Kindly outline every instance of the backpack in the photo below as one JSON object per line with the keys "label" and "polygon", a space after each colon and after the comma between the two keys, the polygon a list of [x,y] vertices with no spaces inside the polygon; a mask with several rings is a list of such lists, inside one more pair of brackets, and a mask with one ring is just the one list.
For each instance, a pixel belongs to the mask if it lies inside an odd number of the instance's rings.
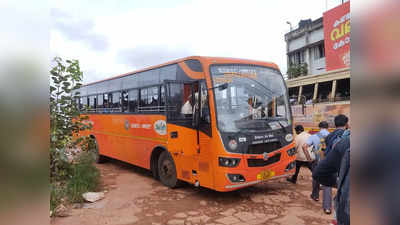
{"label": "backpack", "polygon": [[317,133],[317,135],[320,139],[320,143],[319,146],[313,146],[313,152],[317,155],[319,155],[319,158],[322,159],[324,158],[324,153],[326,149],[326,145],[325,138],[327,138],[323,136],[319,133]]}
{"label": "backpack", "polygon": [[340,129],[338,129],[328,135],[324,141],[324,142],[326,146],[325,152],[325,156],[327,156],[329,153],[334,147],[341,139],[344,132],[344,130]]}

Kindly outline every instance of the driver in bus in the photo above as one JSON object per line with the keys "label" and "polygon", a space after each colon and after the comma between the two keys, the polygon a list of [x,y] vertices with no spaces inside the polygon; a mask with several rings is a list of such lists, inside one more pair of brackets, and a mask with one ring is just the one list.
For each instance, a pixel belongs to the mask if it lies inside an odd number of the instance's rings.
{"label": "driver in bus", "polygon": [[[181,114],[184,114],[186,118],[187,115],[192,115],[193,113],[193,105],[192,94],[190,94],[187,100],[183,106],[182,106],[181,110]],[[198,97],[198,92],[195,92],[195,100],[197,103]]]}
{"label": "driver in bus", "polygon": [[267,109],[266,107],[263,107],[262,102],[256,96],[252,96],[248,99],[249,111],[249,119],[260,119],[265,117],[266,115],[266,113],[265,113]]}

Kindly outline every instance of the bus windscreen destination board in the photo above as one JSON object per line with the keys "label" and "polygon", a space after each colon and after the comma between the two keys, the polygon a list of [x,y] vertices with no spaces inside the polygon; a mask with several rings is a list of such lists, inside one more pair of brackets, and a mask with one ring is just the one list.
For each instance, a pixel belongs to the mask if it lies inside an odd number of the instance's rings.
{"label": "bus windscreen destination board", "polygon": [[323,19],[325,42],[326,66],[326,70],[328,71],[350,67],[350,1],[345,3],[328,11],[323,14]]}

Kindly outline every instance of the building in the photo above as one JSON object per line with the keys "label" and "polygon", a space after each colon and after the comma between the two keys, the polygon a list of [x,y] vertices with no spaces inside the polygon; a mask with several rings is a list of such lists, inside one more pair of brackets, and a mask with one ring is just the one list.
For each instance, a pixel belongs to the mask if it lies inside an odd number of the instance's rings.
{"label": "building", "polygon": [[287,48],[287,59],[288,77],[289,79],[294,78],[301,75],[306,75],[310,74],[312,75],[324,73],[326,64],[325,59],[324,36],[323,21],[322,17],[313,21],[310,19],[300,21],[298,27],[285,35],[285,39]]}
{"label": "building", "polygon": [[318,130],[318,123],[323,120],[327,121],[333,128],[333,119],[338,114],[344,114],[350,117],[350,80],[351,76],[350,65],[350,1],[346,2],[328,11],[324,12],[323,17],[313,20],[309,19],[305,20],[301,20],[296,28],[285,34],[288,67],[286,84],[287,84],[294,122],[301,124],[309,131],[314,131]]}

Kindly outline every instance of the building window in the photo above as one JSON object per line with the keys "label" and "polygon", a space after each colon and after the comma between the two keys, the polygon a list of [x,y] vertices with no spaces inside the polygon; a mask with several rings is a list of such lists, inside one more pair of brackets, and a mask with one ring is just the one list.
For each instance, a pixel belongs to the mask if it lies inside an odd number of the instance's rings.
{"label": "building window", "polygon": [[335,97],[335,101],[339,101],[350,100],[350,78],[345,79],[337,80],[337,83]]}
{"label": "building window", "polygon": [[314,90],[315,84],[311,84],[307,85],[304,85],[303,87],[301,99],[300,98],[301,103],[306,104],[312,104],[313,97],[314,93]]}
{"label": "building window", "polygon": [[331,81],[326,81],[328,82],[323,82],[319,83],[318,88],[318,102],[326,102],[331,100],[332,83],[334,83]]}
{"label": "building window", "polygon": [[295,87],[288,88],[289,94],[290,105],[291,103],[292,105],[297,103],[298,99],[299,90],[299,86]]}
{"label": "building window", "polygon": [[293,53],[290,55],[289,56],[290,64],[293,65],[298,65],[304,63],[305,61],[304,51],[300,51]]}
{"label": "building window", "polygon": [[304,51],[300,51],[302,52],[299,52],[300,56],[300,63],[298,64],[304,63],[305,62]]}
{"label": "building window", "polygon": [[324,58],[325,56],[325,50],[323,42],[322,44],[318,44],[320,45],[314,47],[314,58],[317,59]]}

